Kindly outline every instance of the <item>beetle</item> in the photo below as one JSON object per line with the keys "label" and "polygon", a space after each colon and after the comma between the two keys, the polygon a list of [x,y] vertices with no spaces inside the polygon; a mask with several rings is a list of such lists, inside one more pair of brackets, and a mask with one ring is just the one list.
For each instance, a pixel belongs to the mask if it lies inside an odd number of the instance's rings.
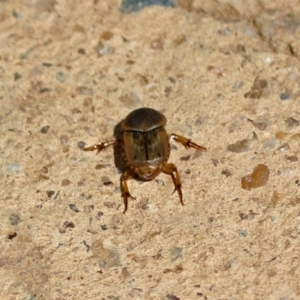
{"label": "beetle", "polygon": [[201,146],[182,136],[173,133],[169,135],[165,129],[167,121],[166,117],[161,113],[153,108],[143,107],[130,112],[127,116],[121,123],[121,134],[120,138],[114,137],[114,139],[87,147],[82,150],[87,151],[93,151],[97,150],[97,153],[110,146],[121,144],[123,151],[123,155],[128,166],[120,177],[121,195],[123,198],[125,207],[123,213],[127,212],[128,204],[128,198],[136,199],[129,193],[127,182],[130,179],[139,178],[145,181],[153,180],[159,174],[162,172],[171,176],[175,188],[173,192],[177,191],[182,205],[184,205],[183,200],[181,186],[180,175],[174,163],[168,163],[170,152],[170,144],[173,140],[181,144],[187,149],[191,148],[206,151],[205,147]]}

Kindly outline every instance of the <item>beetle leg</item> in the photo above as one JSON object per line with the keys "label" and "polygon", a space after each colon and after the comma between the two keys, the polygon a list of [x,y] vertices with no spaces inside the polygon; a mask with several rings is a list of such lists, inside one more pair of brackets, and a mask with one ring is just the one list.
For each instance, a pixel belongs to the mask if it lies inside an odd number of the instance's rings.
{"label": "beetle leg", "polygon": [[125,207],[123,212],[124,214],[127,210],[128,206],[128,198],[137,199],[133,197],[129,192],[127,184],[127,180],[132,179],[136,177],[136,175],[131,169],[127,169],[122,175],[120,179],[121,185],[121,194],[124,200],[124,205]]}
{"label": "beetle leg", "polygon": [[198,150],[202,150],[206,151],[207,150],[206,148],[195,143],[191,141],[191,140],[179,135],[175,134],[171,134],[170,137],[170,141],[174,140],[179,143],[183,145],[186,149],[193,148],[197,149]]}
{"label": "beetle leg", "polygon": [[116,140],[115,139],[113,140],[108,141],[104,142],[99,143],[101,144],[95,144],[95,145],[82,149],[85,151],[92,151],[97,150],[97,153],[108,147],[116,144]]}
{"label": "beetle leg", "polygon": [[182,197],[181,184],[179,172],[177,171],[177,167],[172,163],[167,163],[163,166],[162,171],[162,172],[171,176],[175,187],[173,193],[177,190],[180,200],[181,204],[184,205]]}

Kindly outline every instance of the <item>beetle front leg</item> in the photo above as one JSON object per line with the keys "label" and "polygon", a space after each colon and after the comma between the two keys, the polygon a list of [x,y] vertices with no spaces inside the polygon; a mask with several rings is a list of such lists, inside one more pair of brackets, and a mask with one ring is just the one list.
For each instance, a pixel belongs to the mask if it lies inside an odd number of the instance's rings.
{"label": "beetle front leg", "polygon": [[85,151],[93,151],[97,150],[97,153],[108,147],[116,144],[117,143],[116,139],[108,141],[104,142],[99,143],[101,144],[95,144],[95,145],[82,149]]}
{"label": "beetle front leg", "polygon": [[172,163],[166,163],[163,167],[162,172],[171,176],[175,187],[173,193],[177,190],[180,200],[181,204],[184,205],[182,197],[181,183],[180,178],[179,172],[177,171],[177,167]]}
{"label": "beetle front leg", "polygon": [[191,140],[179,135],[175,134],[172,133],[170,136],[170,141],[174,140],[179,143],[183,145],[186,149],[193,148],[198,149],[196,150],[201,150],[205,151],[207,150],[206,148],[195,143],[191,141]]}
{"label": "beetle front leg", "polygon": [[122,175],[120,179],[121,185],[121,194],[124,200],[124,204],[125,208],[124,209],[123,214],[127,211],[128,205],[128,198],[137,199],[130,195],[127,184],[127,180],[132,179],[136,177],[136,175],[131,169],[127,169]]}

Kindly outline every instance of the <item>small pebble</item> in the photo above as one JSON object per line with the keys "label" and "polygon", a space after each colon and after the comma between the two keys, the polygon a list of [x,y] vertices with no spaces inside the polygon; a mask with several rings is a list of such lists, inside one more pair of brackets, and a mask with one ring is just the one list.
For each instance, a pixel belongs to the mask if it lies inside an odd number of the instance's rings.
{"label": "small pebble", "polygon": [[21,78],[22,78],[22,75],[16,72],[14,74],[14,80],[16,81]]}
{"label": "small pebble", "polygon": [[172,294],[167,294],[166,299],[169,300],[179,300],[181,299],[176,296]]}
{"label": "small pebble", "polygon": [[100,170],[107,167],[109,165],[105,164],[97,164],[95,167],[96,170]]}
{"label": "small pebble", "polygon": [[85,55],[86,54],[86,50],[83,48],[79,48],[77,51],[78,54]]}
{"label": "small pebble", "polygon": [[87,213],[91,213],[94,209],[94,205],[85,205],[84,208],[84,212]]}
{"label": "small pebble", "polygon": [[100,210],[97,214],[97,216],[96,216],[98,220],[102,219],[100,218],[105,214],[101,211]]}
{"label": "small pebble", "polygon": [[283,151],[289,150],[290,148],[289,144],[287,143],[285,143],[281,145],[278,149],[278,150]]}
{"label": "small pebble", "polygon": [[287,127],[291,128],[298,127],[299,125],[299,121],[292,117],[290,117],[286,119],[285,122],[287,126]]}
{"label": "small pebble", "polygon": [[298,161],[298,157],[293,155],[291,156],[285,156],[285,159],[289,161],[290,162],[297,162]]}
{"label": "small pebble", "polygon": [[39,92],[42,94],[43,93],[49,92],[53,89],[49,88],[45,87],[46,88],[41,88]]}
{"label": "small pebble", "polygon": [[12,239],[16,237],[17,235],[17,233],[15,232],[8,234],[7,238],[10,239]]}
{"label": "small pebble", "polygon": [[101,179],[102,184],[105,185],[109,185],[113,184],[109,178],[108,176],[102,176]]}
{"label": "small pebble", "polygon": [[176,259],[182,255],[182,248],[174,246],[171,250],[170,252],[171,256],[171,260],[172,262],[176,260]]}
{"label": "small pebble", "polygon": [[20,215],[15,214],[11,214],[9,217],[10,224],[14,226],[14,225],[18,225],[21,220],[19,216]]}
{"label": "small pebble", "polygon": [[70,204],[69,206],[71,210],[72,210],[77,213],[81,211],[75,206],[77,205],[74,204]]}
{"label": "small pebble", "polygon": [[47,67],[51,67],[54,65],[51,63],[42,63],[43,66]]}
{"label": "small pebble", "polygon": [[228,35],[230,33],[230,29],[226,27],[225,28],[219,29],[218,32],[220,35]]}
{"label": "small pebble", "polygon": [[268,85],[268,84],[267,80],[258,78],[256,78],[249,92],[247,92],[244,96],[245,98],[256,99],[260,99],[266,92]]}
{"label": "small pebble", "polygon": [[104,225],[101,225],[101,229],[104,230],[108,230],[108,228],[106,224],[102,224]]}
{"label": "small pebble", "polygon": [[43,166],[41,169],[41,171],[42,173],[47,174],[48,172],[48,167],[47,166]]}
{"label": "small pebble", "polygon": [[115,49],[111,46],[102,42],[103,41],[99,41],[97,46],[95,47],[96,51],[99,56],[100,57],[105,56],[111,54],[113,54],[115,51]]}
{"label": "small pebble", "polygon": [[282,100],[286,100],[290,99],[290,95],[286,93],[281,93],[280,96],[281,101]]}
{"label": "small pebble", "polygon": [[180,157],[180,161],[188,161],[191,157],[191,155],[188,155]]}
{"label": "small pebble", "polygon": [[14,8],[12,12],[13,17],[17,18],[17,19],[22,17],[22,15],[20,15]]}
{"label": "small pebble", "polygon": [[258,164],[254,169],[252,173],[242,178],[241,183],[241,187],[244,189],[249,190],[260,187],[264,186],[267,184],[269,177],[269,169],[266,165],[262,164]]}
{"label": "small pebble", "polygon": [[273,149],[278,146],[279,143],[277,139],[273,138],[270,138],[266,140],[263,143],[263,148],[269,150]]}
{"label": "small pebble", "polygon": [[120,297],[118,296],[114,296],[110,295],[106,298],[109,300],[120,300]]}
{"label": "small pebble", "polygon": [[50,198],[55,194],[55,191],[46,191],[46,193],[49,199]]}
{"label": "small pebble", "polygon": [[271,199],[274,206],[276,205],[283,200],[283,195],[278,192],[275,190],[273,193],[272,197]]}
{"label": "small pebble", "polygon": [[135,108],[141,104],[141,100],[140,99],[135,93],[131,92],[123,95],[119,97],[119,101],[127,107],[130,108]]}
{"label": "small pebble", "polygon": [[268,122],[267,121],[263,119],[259,119],[253,120],[248,119],[252,124],[255,127],[262,131],[266,129],[268,125]]}
{"label": "small pebble", "polygon": [[227,169],[223,170],[222,170],[221,174],[226,176],[227,177],[231,177],[232,175],[232,173]]}
{"label": "small pebble", "polygon": [[16,164],[7,164],[6,163],[5,168],[9,171],[15,172],[20,170],[20,165]]}
{"label": "small pebble", "polygon": [[163,186],[165,185],[163,180],[158,178],[156,178],[155,181],[158,185]]}
{"label": "small pebble", "polygon": [[238,232],[239,236],[243,237],[247,237],[248,234],[247,231],[243,230],[238,230]]}
{"label": "small pebble", "polygon": [[81,141],[80,140],[77,144],[77,147],[82,150],[85,148],[86,144],[85,142]]}
{"label": "small pebble", "polygon": [[66,186],[70,185],[71,181],[68,179],[63,179],[61,183],[61,186]]}
{"label": "small pebble", "polygon": [[175,7],[175,3],[174,0],[123,0],[122,3],[120,10],[124,13],[130,13],[132,12],[139,11],[144,8],[151,5],[159,5],[164,6]]}
{"label": "small pebble", "polygon": [[56,75],[56,79],[60,82],[62,83],[66,81],[66,75],[62,72],[58,72]]}
{"label": "small pebble", "polygon": [[80,86],[76,88],[76,94],[81,95],[92,96],[94,94],[94,90],[91,88],[89,88],[85,86]]}
{"label": "small pebble", "polygon": [[46,125],[47,126],[43,126],[40,131],[40,132],[44,134],[48,133],[48,132],[50,128],[50,126]]}
{"label": "small pebble", "polygon": [[253,139],[245,139],[241,140],[236,142],[236,143],[228,145],[227,148],[227,150],[235,153],[239,153],[248,151],[250,147],[252,140]]}
{"label": "small pebble", "polygon": [[239,81],[237,81],[233,84],[232,88],[233,86],[233,89],[237,90],[241,89],[242,85],[243,87],[243,82]]}
{"label": "small pebble", "polygon": [[107,40],[106,41],[111,39],[113,36],[113,32],[106,30],[108,31],[104,31],[101,35],[101,37],[103,40]]}
{"label": "small pebble", "polygon": [[163,38],[159,37],[160,38],[155,39],[150,42],[150,48],[153,50],[163,50],[164,46],[164,42]]}

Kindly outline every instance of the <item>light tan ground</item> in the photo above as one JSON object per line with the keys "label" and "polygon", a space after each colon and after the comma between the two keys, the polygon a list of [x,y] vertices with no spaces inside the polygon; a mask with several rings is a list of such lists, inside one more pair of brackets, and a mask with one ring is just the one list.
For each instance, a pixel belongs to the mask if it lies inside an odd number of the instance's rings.
{"label": "light tan ground", "polygon": [[[34,1],[0,1],[0,108],[1,198],[0,291],[1,299],[172,299],[264,299],[285,300],[300,299],[300,188],[296,183],[300,180],[299,167],[300,77],[299,66],[300,4],[296,1],[243,1],[180,1],[183,7],[174,9],[155,6],[134,14],[120,14],[117,1]],[[130,201],[128,212],[124,216],[119,186],[120,175],[115,167],[112,148],[97,154],[80,151],[81,141],[89,145],[112,137],[114,126],[132,110],[141,106],[150,106],[163,112],[168,119],[168,131],[182,134],[209,148],[206,153],[199,155],[180,146],[173,150],[170,160],[176,163],[182,178],[185,207],[180,205],[169,177],[162,174],[156,180],[144,183],[130,180],[129,189],[138,200]],[[266,164],[271,172],[266,186],[248,191],[241,189],[241,177],[251,173],[257,164]],[[238,153],[228,151],[226,146],[248,138],[246,151]]]}

